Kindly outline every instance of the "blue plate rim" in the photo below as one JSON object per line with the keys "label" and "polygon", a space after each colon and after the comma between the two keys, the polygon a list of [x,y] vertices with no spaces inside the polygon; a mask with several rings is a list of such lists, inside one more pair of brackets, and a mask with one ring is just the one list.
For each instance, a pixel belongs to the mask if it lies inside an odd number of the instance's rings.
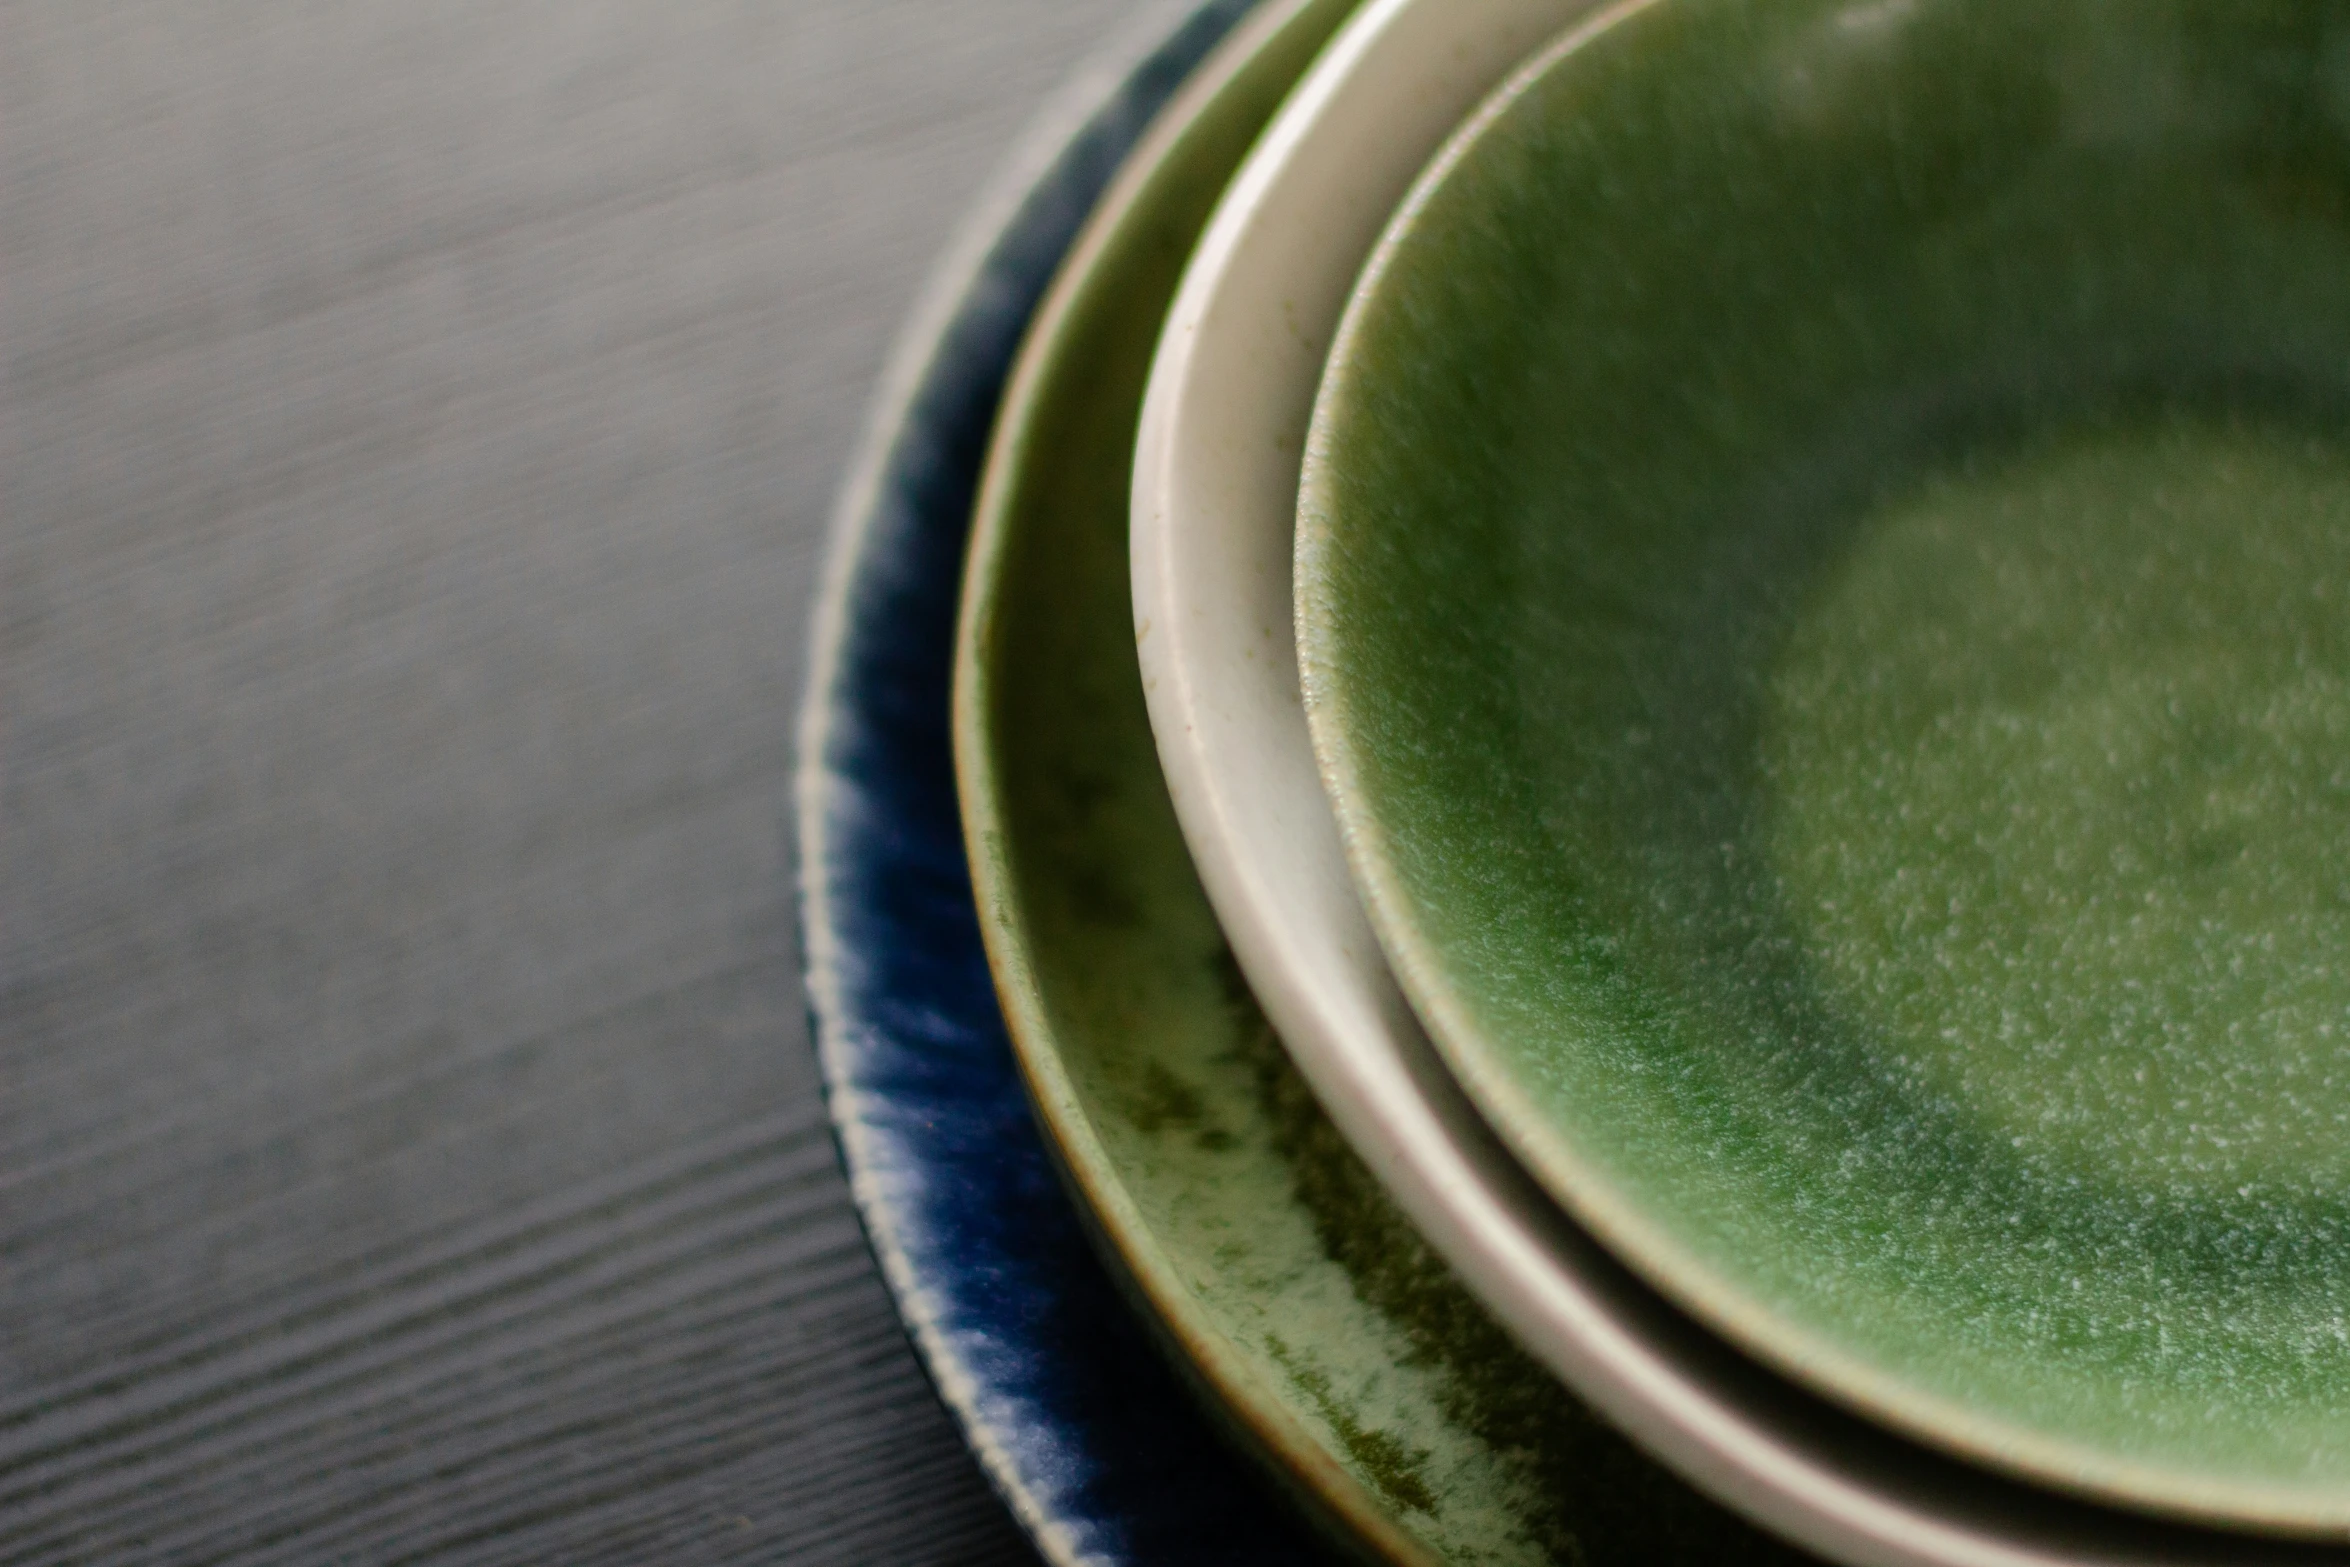
{"label": "blue plate rim", "polygon": [[[875,937],[895,934],[879,879],[894,874],[904,835],[886,803],[871,733],[893,721],[891,672],[873,634],[905,597],[892,572],[937,577],[944,537],[938,495],[964,494],[946,585],[950,628],[980,451],[1027,322],[1098,198],[1153,118],[1198,64],[1254,6],[1254,0],[1160,0],[1049,99],[980,195],[926,285],[890,357],[834,511],[814,615],[794,777],[800,938],[812,1038],[853,1201],[910,1339],[985,1474],[1041,1552],[1058,1567],[1136,1562],[1152,1540],[1204,1547],[1225,1530],[1202,1518],[1177,1523],[1125,1516],[1153,1505],[1098,1481],[1102,1467],[1131,1467],[1143,1455],[1086,1450],[1087,1432],[1058,1428],[1005,1356],[971,1328],[972,1280],[943,1260],[955,1243],[929,1184],[955,1174],[904,1127],[907,1054],[978,1020],[969,985],[932,997],[893,976]],[[1140,1419],[1175,1430],[1147,1461],[1242,1485],[1229,1500],[1229,1547],[1255,1561],[1309,1554],[1291,1520],[1275,1511],[1193,1411],[1155,1408]],[[959,879],[969,952],[985,990],[985,1007],[1001,1035],[957,838],[955,867],[929,864],[939,894]],[[1023,1099],[1019,1124],[979,1134],[1031,1141],[1039,1168],[1050,1168]],[[1142,1345],[1174,1401],[1183,1397],[1132,1323],[1114,1353]],[[950,928],[916,932],[956,947],[951,909],[934,907]],[[999,1039],[1004,1074],[1017,1084],[1008,1041]],[[943,749],[948,717],[943,700],[936,721]],[[1056,1183],[1048,1201],[1068,1208]]]}

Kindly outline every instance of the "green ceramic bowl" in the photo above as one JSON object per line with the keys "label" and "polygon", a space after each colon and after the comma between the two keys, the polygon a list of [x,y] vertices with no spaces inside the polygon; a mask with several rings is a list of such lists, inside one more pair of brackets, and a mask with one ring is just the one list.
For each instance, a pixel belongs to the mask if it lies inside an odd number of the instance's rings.
{"label": "green ceramic bowl", "polygon": [[1008,393],[979,505],[958,653],[955,724],[958,770],[982,922],[1014,1040],[1040,1120],[1109,1257],[1212,1405],[1307,1506],[1370,1555],[1393,1562],[1527,1564],[1791,1563],[1800,1560],[1672,1479],[1599,1422],[1511,1344],[1411,1230],[1320,1112],[1251,1002],[1195,877],[1159,770],[1134,649],[1126,547],[1128,463],[1152,348],[1190,246],[1228,176],[1320,40],[1349,8],[1340,0],[1288,0],[1202,71],[1107,199],[1039,316]]}
{"label": "green ceramic bowl", "polygon": [[1646,1276],[1753,1354],[1891,1425],[2045,1484],[2222,1525],[2340,1537],[2350,1518],[2350,6],[2289,0],[1664,0],[1624,5],[1532,66],[1457,139],[1399,216],[1360,288],[1322,390],[1301,499],[1296,578],[1301,659],[1317,747],[1382,944],[1457,1075],[1552,1192]]}

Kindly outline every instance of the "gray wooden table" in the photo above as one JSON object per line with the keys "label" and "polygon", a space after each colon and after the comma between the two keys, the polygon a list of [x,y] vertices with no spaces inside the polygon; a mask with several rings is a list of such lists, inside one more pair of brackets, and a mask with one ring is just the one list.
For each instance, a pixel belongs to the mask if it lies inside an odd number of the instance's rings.
{"label": "gray wooden table", "polygon": [[1133,16],[1132,0],[375,0],[371,3],[0,0],[0,1365],[0,1562],[970,1562],[1028,1559],[907,1352],[851,1215],[818,1103],[801,1014],[789,897],[787,774],[809,596],[833,489],[897,321],[973,190],[1052,82]]}

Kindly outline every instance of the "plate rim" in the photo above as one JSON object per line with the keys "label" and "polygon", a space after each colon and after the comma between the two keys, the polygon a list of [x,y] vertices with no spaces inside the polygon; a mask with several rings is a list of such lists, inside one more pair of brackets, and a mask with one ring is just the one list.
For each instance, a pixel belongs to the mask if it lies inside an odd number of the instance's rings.
{"label": "plate rim", "polygon": [[[865,1079],[872,1008],[860,989],[855,944],[843,934],[843,908],[853,903],[857,835],[870,830],[854,769],[841,754],[860,728],[863,691],[851,650],[881,572],[905,548],[912,521],[891,511],[894,485],[924,458],[926,404],[962,378],[979,377],[997,394],[1036,300],[1122,158],[1202,58],[1252,11],[1257,0],[1152,0],[1079,65],[1034,115],[984,184],[926,278],[884,362],[825,529],[821,574],[809,617],[790,797],[801,980],[823,1095],[856,1215],[917,1360],[988,1482],[1023,1532],[1053,1567],[1105,1567],[1133,1560],[1128,1550],[1066,1506],[1072,1478],[1051,1472],[1059,1455],[1023,1453],[1017,1423],[992,1404],[1013,1401],[948,1329],[949,1309],[918,1257],[923,1222],[875,1132],[886,1097]],[[991,367],[986,350],[958,340],[1003,338]]]}
{"label": "plate rim", "polygon": [[1185,1370],[1268,1464],[1355,1537],[1350,1542],[1399,1567],[1441,1567],[1441,1559],[1394,1522],[1394,1511],[1333,1459],[1208,1324],[1120,1180],[1101,1175],[1112,1164],[1087,1122],[1053,1039],[1057,1035],[1027,983],[1027,942],[1007,928],[1021,922],[992,904],[1012,895],[986,846],[1001,829],[1003,798],[988,719],[994,683],[987,647],[1006,548],[1015,537],[1014,490],[1032,455],[1027,418],[1062,368],[1069,329],[1100,302],[1096,278],[1135,224],[1157,221],[1147,205],[1174,155],[1268,46],[1323,7],[1337,10],[1278,93],[1268,123],[1357,0],[1261,0],[1168,102],[1093,209],[1033,315],[1006,383],[975,500],[954,637],[954,774],[987,959],[1038,1127],[1113,1268],[1157,1329],[1180,1346]]}

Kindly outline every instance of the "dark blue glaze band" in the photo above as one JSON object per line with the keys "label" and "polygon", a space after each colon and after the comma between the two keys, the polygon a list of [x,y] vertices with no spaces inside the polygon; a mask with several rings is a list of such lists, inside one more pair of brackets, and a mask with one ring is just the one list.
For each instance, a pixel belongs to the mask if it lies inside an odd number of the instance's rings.
{"label": "dark blue glaze band", "polygon": [[949,697],[959,574],[977,483],[999,398],[1028,319],[1092,207],[1157,110],[1249,7],[1249,0],[1208,0],[1050,114],[970,227],[907,336],[837,517],[802,729],[798,794],[802,925],[814,1032],[836,1128],[860,1214],[918,1351],[990,1478],[1047,1557],[1058,1564],[1252,1564],[1311,1560],[1318,1554],[1190,1403],[1090,1249],[1031,1117],[992,987],[975,915],[953,784]]}

